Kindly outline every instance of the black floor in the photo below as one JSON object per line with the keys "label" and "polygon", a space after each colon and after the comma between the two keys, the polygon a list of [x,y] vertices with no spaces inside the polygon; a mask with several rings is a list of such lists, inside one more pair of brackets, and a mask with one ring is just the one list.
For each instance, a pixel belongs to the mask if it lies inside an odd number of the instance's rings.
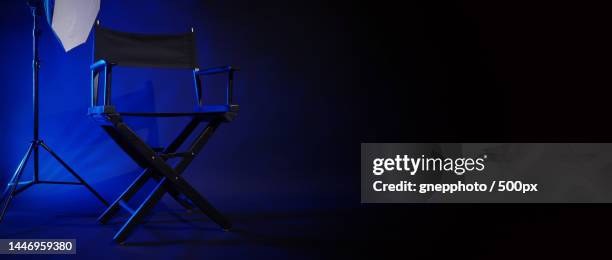
{"label": "black floor", "polygon": [[[320,184],[303,180],[300,188],[288,185],[262,184],[255,186],[244,183],[221,184],[215,183],[208,185],[209,190],[202,190],[202,194],[214,203],[235,225],[229,233],[222,230],[199,211],[188,213],[169,197],[165,196],[142,225],[131,235],[124,245],[115,244],[111,239],[127,218],[127,213],[122,213],[103,226],[95,221],[105,208],[82,187],[69,185],[35,185],[16,197],[5,219],[0,225],[0,238],[35,238],[39,239],[72,238],[77,240],[77,257],[98,258],[133,257],[155,259],[179,258],[208,259],[254,259],[258,258],[303,259],[321,258],[334,250],[334,242],[343,231],[342,219],[351,212],[350,208],[337,207],[342,195],[332,193]],[[117,185],[96,185],[103,187],[113,187],[100,192],[109,200],[127,185],[128,176],[123,176]],[[112,183],[118,180],[108,180]]]}
{"label": "black floor", "polygon": [[[310,180],[298,180],[299,186],[286,185],[291,182],[262,184],[255,186],[244,183],[209,183],[198,188],[235,223],[232,232],[224,232],[200,212],[186,213],[168,195],[153,209],[153,214],[130,236],[125,245],[117,245],[111,240],[127,215],[118,216],[106,225],[97,224],[96,219],[103,209],[102,205],[80,186],[35,186],[17,197],[0,228],[0,238],[36,238],[40,239],[73,238],[77,240],[77,257],[91,259],[143,258],[151,259],[338,259],[365,256],[387,259],[392,256],[403,256],[396,259],[421,259],[441,256],[474,259],[526,259],[555,257],[561,259],[590,255],[607,249],[612,229],[610,207],[605,204],[587,205],[505,204],[417,205],[409,204],[361,205],[352,186],[338,181]],[[102,190],[106,197],[113,197],[121,189]],[[118,180],[107,180],[114,184]],[[46,256],[60,258],[66,256]]]}

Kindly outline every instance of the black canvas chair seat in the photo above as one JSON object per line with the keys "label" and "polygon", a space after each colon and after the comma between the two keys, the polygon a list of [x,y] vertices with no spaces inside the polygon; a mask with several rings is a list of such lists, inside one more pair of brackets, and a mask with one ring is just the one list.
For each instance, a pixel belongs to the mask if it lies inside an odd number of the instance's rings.
{"label": "black canvas chair seat", "polygon": [[[100,223],[105,223],[120,210],[125,210],[131,215],[113,239],[117,242],[122,243],[157,202],[167,193],[186,209],[198,208],[226,231],[232,224],[222,215],[189,183],[180,175],[202,149],[208,140],[222,123],[232,121],[239,111],[239,106],[233,102],[233,77],[238,68],[227,66],[218,67],[202,70],[198,69],[195,49],[195,37],[193,32],[171,35],[148,35],[120,32],[100,27],[99,22],[95,27],[94,62],[91,66],[92,74],[92,101],[88,114],[99,123],[103,130],[144,170],[125,191],[113,202],[99,218]],[[112,69],[117,66],[176,68],[188,68],[193,70],[195,101],[194,111],[176,112],[155,112],[117,111],[111,100],[111,81]],[[132,116],[145,117],[191,117],[189,122],[170,144],[165,147],[151,147],[130,128],[123,118]],[[201,77],[214,74],[227,74],[227,95],[225,104],[203,104]],[[127,203],[150,180],[157,181],[155,187],[138,207],[134,208]],[[205,124],[204,128],[196,134],[191,144],[183,151],[178,150],[183,144],[196,130],[200,124]],[[169,163],[169,158],[178,158],[178,162],[174,164]]]}
{"label": "black canvas chair seat", "polygon": [[[151,117],[187,117],[191,116],[200,117],[206,117],[225,116],[229,118],[236,116],[240,106],[236,105],[229,106],[227,105],[207,105],[200,107],[196,108],[193,112],[118,112],[112,111],[114,112],[105,111],[105,106],[100,106],[94,107],[89,110],[89,116],[99,117],[107,114],[117,114],[122,116]],[[227,120],[231,122],[231,119]]]}

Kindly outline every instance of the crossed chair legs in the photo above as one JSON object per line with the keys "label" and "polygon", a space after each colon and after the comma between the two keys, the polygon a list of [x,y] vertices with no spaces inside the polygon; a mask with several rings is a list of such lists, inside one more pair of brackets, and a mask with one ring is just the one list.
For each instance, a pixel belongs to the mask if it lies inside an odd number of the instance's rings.
{"label": "crossed chair legs", "polygon": [[[113,238],[114,242],[123,243],[147,213],[163,196],[167,192],[186,209],[191,210],[194,205],[225,230],[229,230],[232,224],[186,181],[180,175],[197,155],[217,128],[223,121],[222,117],[211,120],[208,124],[197,136],[190,146],[187,152],[181,153],[176,153],[177,149],[182,145],[203,120],[195,116],[168,147],[161,152],[157,152],[149,146],[140,138],[124,123],[119,115],[106,115],[106,119],[110,124],[101,126],[118,144],[127,153],[145,170],[140,175],[107,209],[98,219],[100,223],[105,223],[122,208],[132,214]],[[142,187],[151,178],[159,182],[154,189],[144,200],[138,208],[133,209],[127,203]],[[173,167],[168,164],[167,159],[177,157],[183,158]]]}

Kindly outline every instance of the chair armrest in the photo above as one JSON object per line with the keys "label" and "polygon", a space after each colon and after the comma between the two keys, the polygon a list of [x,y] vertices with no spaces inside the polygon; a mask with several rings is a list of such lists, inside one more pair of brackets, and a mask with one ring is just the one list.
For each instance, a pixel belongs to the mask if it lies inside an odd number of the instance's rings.
{"label": "chair armrest", "polygon": [[197,69],[196,68],[194,72],[198,75],[209,75],[223,73],[233,71],[239,71],[240,69],[236,67],[230,66],[222,66],[220,67],[214,67],[205,69],[203,70]]}
{"label": "chair armrest", "polygon": [[104,106],[110,106],[111,104],[110,100],[111,94],[111,70],[113,64],[109,63],[102,59],[97,61],[90,65],[91,75],[91,107],[98,106],[98,96],[100,80],[100,73],[104,73],[103,77],[104,77],[103,95]]}
{"label": "chair armrest", "polygon": [[198,107],[202,107],[203,105],[202,83],[201,82],[200,76],[211,75],[218,74],[227,73],[226,105],[231,107],[234,103],[233,102],[233,86],[234,72],[241,70],[237,67],[228,65],[228,66],[215,67],[209,68],[202,70],[195,68],[193,72],[195,87],[196,99],[196,103]]}
{"label": "chair armrest", "polygon": [[90,70],[95,71],[100,71],[105,68],[108,64],[105,60],[101,59],[102,60],[99,60],[90,65]]}

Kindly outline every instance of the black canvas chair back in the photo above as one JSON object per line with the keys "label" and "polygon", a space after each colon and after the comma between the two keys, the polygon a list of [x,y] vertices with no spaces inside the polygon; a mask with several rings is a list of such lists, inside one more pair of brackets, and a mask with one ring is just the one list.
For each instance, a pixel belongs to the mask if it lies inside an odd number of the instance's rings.
{"label": "black canvas chair back", "polygon": [[[122,208],[132,215],[112,239],[122,244],[146,214],[167,193],[188,210],[198,208],[226,231],[232,224],[223,216],[189,183],[181,175],[201,150],[220,124],[232,121],[240,108],[233,100],[233,78],[237,68],[230,66],[217,67],[201,70],[197,67],[195,36],[194,32],[170,35],[150,35],[121,32],[100,27],[99,23],[95,26],[94,62],[91,66],[92,76],[92,94],[89,115],[96,120],[107,134],[144,170],[127,189],[113,202],[99,218],[100,223],[105,223]],[[159,112],[117,111],[111,99],[112,70],[116,66],[159,67],[166,68],[193,68],[195,107],[194,111],[178,112]],[[189,122],[172,142],[163,147],[151,147],[128,126],[122,119],[127,116],[168,117],[190,117]],[[219,74],[227,76],[227,96],[225,104],[208,104],[204,102],[202,91],[202,81],[204,76]],[[151,179],[157,183],[155,187],[136,209],[127,204],[137,192]],[[193,140],[184,152],[178,150],[186,140]],[[200,132],[195,131],[202,122],[206,124]],[[180,159],[174,164],[168,163],[171,158]],[[195,133],[195,138],[188,138]]]}
{"label": "black canvas chair back", "polygon": [[126,66],[149,67],[165,67],[188,68],[193,69],[197,68],[197,59],[196,50],[195,33],[191,32],[169,35],[151,35],[121,32],[104,28],[99,25],[95,27],[94,61],[105,60],[110,63]]}

